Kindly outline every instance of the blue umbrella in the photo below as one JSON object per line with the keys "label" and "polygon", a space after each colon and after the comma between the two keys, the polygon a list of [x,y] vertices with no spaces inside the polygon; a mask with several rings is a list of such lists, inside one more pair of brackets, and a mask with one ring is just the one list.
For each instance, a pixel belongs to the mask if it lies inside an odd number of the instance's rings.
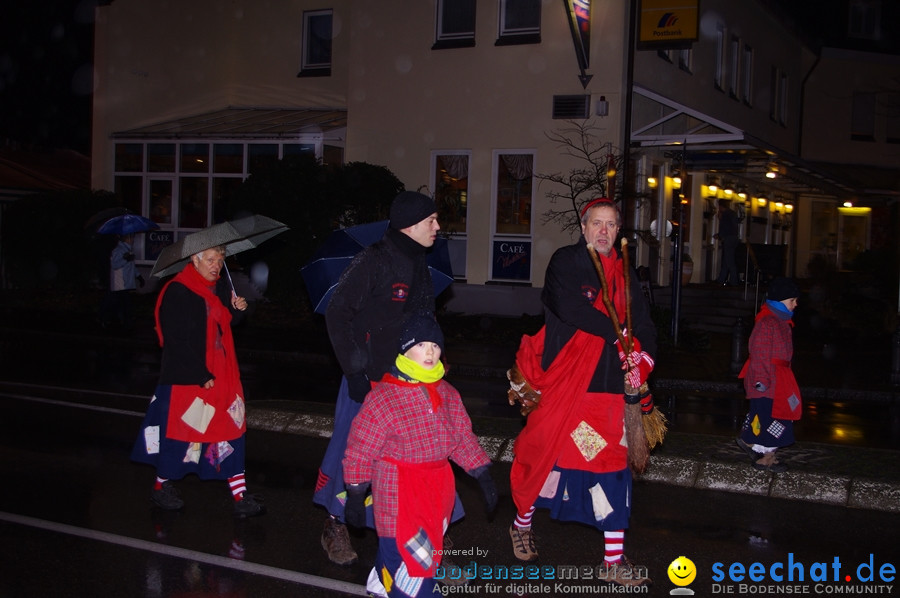
{"label": "blue umbrella", "polygon": [[[324,314],[331,296],[343,271],[361,250],[382,238],[388,226],[388,220],[339,229],[332,232],[306,265],[301,268],[301,274],[306,285],[315,313]],[[453,277],[449,254],[448,243],[445,238],[438,237],[428,253],[427,260],[433,284],[435,298],[453,282]]]}
{"label": "blue umbrella", "polygon": [[98,233],[103,234],[127,235],[159,229],[159,225],[151,220],[137,214],[129,213],[125,213],[111,218],[102,224],[98,229]]}

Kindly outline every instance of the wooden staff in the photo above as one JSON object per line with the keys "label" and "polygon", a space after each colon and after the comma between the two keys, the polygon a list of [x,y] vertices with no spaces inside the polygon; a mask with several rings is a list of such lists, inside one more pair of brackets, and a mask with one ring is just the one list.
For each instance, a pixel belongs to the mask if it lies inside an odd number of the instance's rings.
{"label": "wooden staff", "polygon": [[623,273],[625,289],[626,325],[628,333],[627,342],[625,349],[625,354],[630,355],[633,348],[633,337],[632,318],[630,276],[630,258],[628,250],[628,241],[624,236],[621,240],[621,246],[623,262]]}
{"label": "wooden staff", "polygon": [[600,279],[602,292],[601,293],[601,298],[607,310],[615,332],[623,349],[627,346],[616,311],[611,299],[610,292],[603,267],[595,250],[589,243],[587,247],[593,263]]}

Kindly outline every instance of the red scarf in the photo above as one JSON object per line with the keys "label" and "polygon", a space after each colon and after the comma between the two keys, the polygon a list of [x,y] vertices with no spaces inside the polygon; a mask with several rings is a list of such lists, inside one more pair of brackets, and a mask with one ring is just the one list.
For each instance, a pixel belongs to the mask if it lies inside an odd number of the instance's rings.
{"label": "red scarf", "polygon": [[[159,315],[162,299],[169,285],[175,282],[182,284],[205,301],[206,309],[206,366],[215,378],[213,387],[209,389],[196,385],[172,385],[167,431],[167,437],[190,442],[216,442],[240,437],[246,430],[245,407],[231,328],[231,313],[214,292],[215,284],[202,277],[190,263],[164,286],[158,297],[155,311],[156,329],[161,347],[165,345]],[[202,423],[198,426],[196,417],[199,409]]]}
{"label": "red scarf", "polygon": [[[563,429],[587,391],[605,344],[605,339],[578,329],[570,340],[564,345],[546,371],[541,366],[546,331],[543,326],[534,336],[523,336],[516,358],[516,364],[531,386],[542,393],[541,406],[530,414],[526,426],[518,436],[514,446],[515,457],[510,474],[512,495],[518,510],[523,513],[532,507],[545,481],[560,454],[562,445],[569,437],[568,430]],[[622,262],[614,253],[607,257],[599,255],[610,290],[613,305],[620,318],[625,312],[624,286],[616,283],[624,280]],[[595,308],[609,315],[599,294],[593,304]]]}

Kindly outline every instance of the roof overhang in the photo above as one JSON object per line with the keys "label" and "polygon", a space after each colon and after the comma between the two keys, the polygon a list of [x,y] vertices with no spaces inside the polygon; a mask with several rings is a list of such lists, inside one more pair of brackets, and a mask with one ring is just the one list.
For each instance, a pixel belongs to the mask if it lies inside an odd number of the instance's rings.
{"label": "roof overhang", "polygon": [[118,139],[297,139],[316,137],[329,141],[343,141],[346,137],[347,110],[343,109],[311,108],[230,107],[222,109],[113,133],[111,138]]}
{"label": "roof overhang", "polygon": [[[839,198],[858,195],[862,192],[857,186],[820,164],[813,164],[765,142],[734,126],[690,108],[636,84],[633,88],[633,117],[631,140],[633,146],[667,148],[682,154],[687,170],[726,174],[749,185],[756,185],[787,193],[824,195]],[[766,172],[777,170],[775,179],[766,178]]]}

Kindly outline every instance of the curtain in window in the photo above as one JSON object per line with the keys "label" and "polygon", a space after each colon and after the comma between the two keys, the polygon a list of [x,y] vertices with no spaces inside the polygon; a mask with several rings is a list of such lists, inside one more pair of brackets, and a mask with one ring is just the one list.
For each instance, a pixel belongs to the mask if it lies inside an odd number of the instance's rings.
{"label": "curtain in window", "polygon": [[504,163],[509,173],[518,180],[524,180],[532,177],[533,169],[533,156],[530,154],[505,154],[500,156]]}
{"label": "curtain in window", "polygon": [[441,155],[440,159],[447,171],[448,175],[455,179],[463,179],[468,177],[468,156],[464,155]]}

